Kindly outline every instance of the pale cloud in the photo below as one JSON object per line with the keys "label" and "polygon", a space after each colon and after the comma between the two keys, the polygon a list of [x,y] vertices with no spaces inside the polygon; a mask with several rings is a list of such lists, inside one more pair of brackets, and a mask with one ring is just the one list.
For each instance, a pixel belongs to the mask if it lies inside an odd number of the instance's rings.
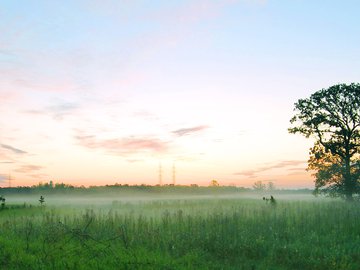
{"label": "pale cloud", "polygon": [[290,166],[294,166],[301,165],[306,163],[306,161],[298,160],[290,160],[286,161],[282,161],[271,166],[268,167],[272,169],[277,168],[281,168]]}
{"label": "pale cloud", "polygon": [[260,167],[256,169],[250,170],[245,170],[238,172],[234,173],[234,175],[243,176],[251,178],[256,178],[257,174],[268,171],[274,169],[280,169],[285,168],[288,170],[292,170],[296,169],[297,170],[301,168],[286,168],[289,167],[294,167],[305,164],[306,162],[307,161],[295,160],[285,160],[287,161],[282,161],[269,165]]}
{"label": "pale cloud", "polygon": [[92,149],[102,149],[110,153],[126,156],[130,155],[143,153],[156,154],[164,153],[168,151],[169,147],[169,142],[163,141],[157,138],[152,137],[148,136],[133,136],[120,138],[108,139],[100,139],[95,136],[89,135],[76,135],[75,138],[79,145]]}
{"label": "pale cloud", "polygon": [[8,179],[8,175],[4,174],[0,174],[0,182],[3,182]]}
{"label": "pale cloud", "polygon": [[48,175],[46,174],[35,174],[37,173],[33,174],[27,175],[29,177],[35,179],[41,180],[48,177]]}
{"label": "pale cloud", "polygon": [[172,131],[172,133],[179,137],[192,134],[192,133],[196,133],[204,130],[209,128],[209,126],[205,125],[199,125],[201,126],[197,126],[188,128],[183,128]]}
{"label": "pale cloud", "polygon": [[63,102],[63,103],[53,106],[47,108],[48,111],[51,112],[54,119],[60,120],[65,116],[74,113],[80,107],[78,104],[66,102]]}
{"label": "pale cloud", "polygon": [[44,168],[42,166],[32,165],[21,165],[21,166],[14,170],[16,172],[26,174],[31,173],[35,171],[38,171]]}
{"label": "pale cloud", "polygon": [[306,174],[308,173],[306,169],[307,168],[301,167],[303,168],[290,168],[286,170],[290,172],[286,175],[295,175],[302,174]]}
{"label": "pale cloud", "polygon": [[256,174],[265,170],[259,169],[255,170],[245,170],[235,173],[234,174],[234,175],[243,176],[250,178],[255,178],[257,177]]}
{"label": "pale cloud", "polygon": [[19,149],[9,145],[4,144],[0,144],[1,147],[8,150],[13,153],[21,155],[23,154],[27,154],[27,152],[23,150]]}
{"label": "pale cloud", "polygon": [[48,115],[52,117],[53,119],[58,120],[63,120],[64,117],[69,115],[73,115],[80,107],[80,105],[76,103],[68,102],[61,102],[57,104],[43,108],[45,109],[37,110],[28,110],[24,111],[24,113],[34,115],[40,115],[38,116],[44,115]]}

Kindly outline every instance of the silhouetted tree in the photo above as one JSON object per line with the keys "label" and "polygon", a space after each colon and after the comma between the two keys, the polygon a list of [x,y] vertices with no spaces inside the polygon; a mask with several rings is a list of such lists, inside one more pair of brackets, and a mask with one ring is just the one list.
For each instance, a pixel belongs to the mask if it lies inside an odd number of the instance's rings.
{"label": "silhouetted tree", "polygon": [[334,85],[327,89],[323,89],[316,92],[308,98],[298,100],[295,104],[295,108],[296,114],[290,121],[294,126],[288,129],[290,133],[299,133],[308,138],[313,137],[316,141],[313,148],[310,149],[310,156],[308,170],[314,170],[316,192],[323,192],[335,194],[343,196],[348,200],[353,200],[353,194],[359,193],[360,159],[360,84],[353,84],[348,85],[344,84]]}
{"label": "silhouetted tree", "polygon": [[266,185],[261,182],[263,181],[256,181],[253,185],[253,189],[257,191],[261,191],[265,190],[266,186]]}
{"label": "silhouetted tree", "polygon": [[0,196],[1,207],[2,209],[5,208],[5,204],[6,200],[4,196]]}
{"label": "silhouetted tree", "polygon": [[210,186],[213,187],[218,187],[219,185],[218,181],[217,180],[213,180],[210,182]]}
{"label": "silhouetted tree", "polygon": [[44,197],[41,195],[39,201],[42,206],[45,201]]}

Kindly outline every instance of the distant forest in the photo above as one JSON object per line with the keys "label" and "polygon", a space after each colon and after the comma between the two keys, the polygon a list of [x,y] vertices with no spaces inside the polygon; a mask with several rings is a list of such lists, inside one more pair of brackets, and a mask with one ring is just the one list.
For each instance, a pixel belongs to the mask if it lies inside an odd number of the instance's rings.
{"label": "distant forest", "polygon": [[38,185],[28,186],[6,187],[0,188],[0,195],[15,194],[71,194],[116,193],[150,193],[154,194],[159,193],[164,194],[212,194],[216,193],[216,194],[256,192],[269,193],[306,193],[310,193],[314,190],[306,189],[279,189],[268,191],[270,190],[255,190],[251,188],[238,187],[234,186],[199,186],[196,184],[188,185],[154,185],[156,186],[148,185],[137,185],[119,184],[99,186],[91,186],[87,187],[83,186],[75,186],[63,183],[54,183],[51,181],[47,183],[39,183]]}

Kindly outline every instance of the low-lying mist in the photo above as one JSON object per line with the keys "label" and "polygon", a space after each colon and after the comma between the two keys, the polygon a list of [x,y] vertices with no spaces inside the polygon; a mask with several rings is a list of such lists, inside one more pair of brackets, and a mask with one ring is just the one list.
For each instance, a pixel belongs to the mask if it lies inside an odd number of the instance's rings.
{"label": "low-lying mist", "polygon": [[116,193],[112,192],[106,193],[106,192],[74,194],[72,193],[67,194],[51,193],[27,194],[10,194],[6,195],[6,202],[8,205],[15,204],[25,204],[35,206],[40,205],[39,199],[42,195],[45,201],[43,206],[60,207],[68,207],[95,208],[102,207],[110,208],[115,205],[124,204],[136,204],[154,201],[166,201],[215,200],[238,199],[262,200],[264,198],[262,197],[269,198],[272,194],[277,201],[307,201],[324,200],[324,197],[316,197],[311,194],[311,192],[295,192],[285,191],[259,192],[246,191],[248,192],[218,193],[214,192],[206,194],[186,193],[182,192],[176,193],[170,193],[166,192],[160,193],[149,192],[145,191],[141,192],[124,191]]}

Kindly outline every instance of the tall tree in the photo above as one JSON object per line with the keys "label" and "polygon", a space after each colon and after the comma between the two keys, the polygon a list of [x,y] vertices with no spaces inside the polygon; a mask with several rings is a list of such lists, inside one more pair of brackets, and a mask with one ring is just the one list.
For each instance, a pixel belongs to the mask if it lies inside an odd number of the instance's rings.
{"label": "tall tree", "polygon": [[315,185],[317,190],[330,191],[333,193],[345,196],[347,200],[352,200],[354,194],[359,193],[360,189],[360,183],[359,179],[360,173],[360,94],[360,84],[353,83],[348,85],[344,84],[340,84],[332,86],[330,88],[317,91],[308,98],[298,100],[295,104],[295,111],[296,113],[290,121],[292,126],[289,130],[290,133],[300,133],[308,138],[311,137],[315,138],[315,143],[314,147],[310,149],[309,170],[315,170]]}

